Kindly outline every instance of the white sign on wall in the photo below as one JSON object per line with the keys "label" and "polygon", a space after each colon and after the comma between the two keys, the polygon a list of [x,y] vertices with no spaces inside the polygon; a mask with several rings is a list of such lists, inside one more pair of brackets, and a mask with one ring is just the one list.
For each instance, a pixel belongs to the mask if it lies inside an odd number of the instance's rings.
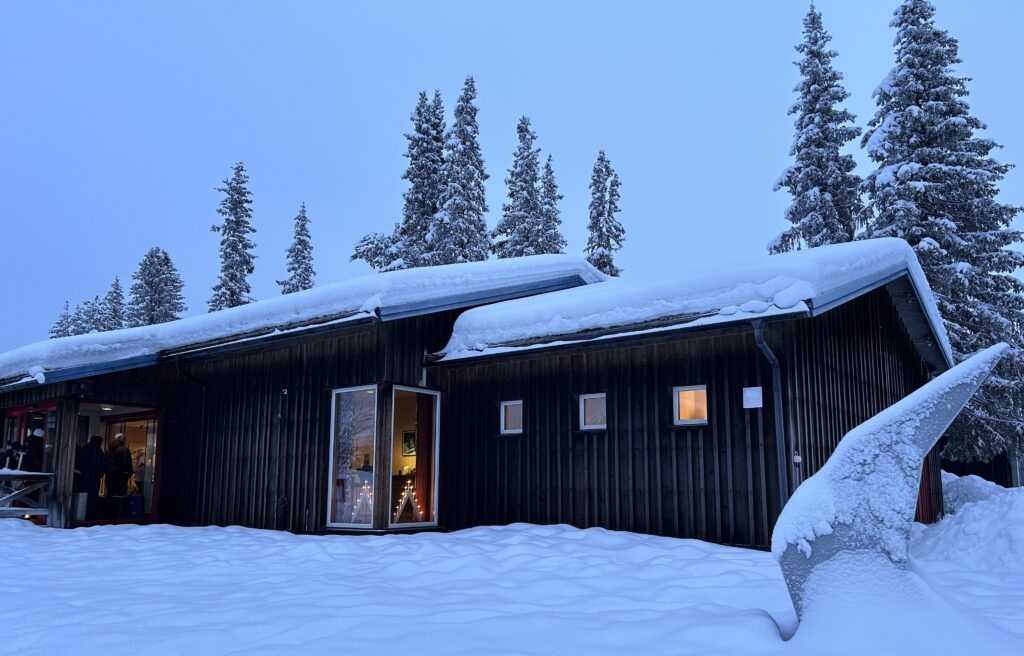
{"label": "white sign on wall", "polygon": [[762,388],[758,386],[759,387],[743,387],[743,408],[746,409],[762,408],[763,406]]}

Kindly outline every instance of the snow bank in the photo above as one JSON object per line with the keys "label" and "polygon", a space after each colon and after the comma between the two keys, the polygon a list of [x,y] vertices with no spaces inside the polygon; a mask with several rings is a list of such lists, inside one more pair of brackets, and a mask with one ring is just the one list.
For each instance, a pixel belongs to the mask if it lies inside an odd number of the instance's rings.
{"label": "snow bank", "polygon": [[944,510],[946,514],[955,514],[966,504],[984,500],[1002,493],[1007,489],[996,484],[974,475],[959,477],[953,474],[943,471],[942,474]]}
{"label": "snow bank", "polygon": [[18,602],[5,607],[0,653],[35,654],[103,654],[107,656],[202,655],[426,654],[430,655],[577,654],[773,654],[781,645],[772,613],[784,623],[795,621],[774,561],[765,553],[692,541],[563,526],[484,527],[451,534],[432,533],[382,536],[304,536],[231,527],[110,526],[60,531],[31,527],[26,523],[0,521],[0,543],[17,556],[18,568],[4,579],[4,597]]}
{"label": "snow bank", "polygon": [[950,355],[949,343],[931,292],[913,250],[902,240],[889,238],[851,242],[715,266],[670,270],[653,277],[634,279],[618,278],[596,287],[584,287],[499,303],[467,311],[457,319],[451,339],[444,350],[446,360],[509,350],[526,342],[551,341],[583,332],[668,320],[676,327],[803,312],[813,306],[895,272],[908,271],[943,349]]}
{"label": "snow bank", "polygon": [[[958,479],[965,484],[954,486],[962,489],[967,486],[975,493],[974,500],[966,501],[964,495],[958,495],[958,499],[965,502],[955,512],[936,525],[922,527],[913,551],[913,556],[935,559],[979,569],[1024,575],[1024,488],[1006,489],[973,476]],[[978,485],[979,481],[988,485]]]}
{"label": "snow bank", "polygon": [[42,341],[0,354],[0,381],[22,376],[26,380],[45,381],[45,371],[111,362],[181,350],[213,341],[245,336],[256,332],[337,320],[342,317],[359,318],[393,307],[448,299],[457,296],[487,295],[512,287],[540,285],[574,275],[586,283],[602,282],[606,278],[581,258],[561,255],[542,255],[530,257],[450,265],[373,274],[212,313],[190,317],[163,324]]}
{"label": "snow bank", "polygon": [[[304,536],[231,527],[107,526],[58,532],[15,520],[0,520],[0,541],[15,566],[4,579],[5,611],[0,653],[25,655],[102,654],[107,656],[388,654],[503,655],[719,655],[862,656],[866,654],[1019,654],[1000,640],[1001,632],[983,622],[994,619],[1024,632],[1024,586],[995,572],[963,570],[962,590],[992,575],[985,597],[967,597],[956,612],[929,593],[930,574],[895,573],[868,560],[852,564],[879,574],[867,584],[846,578],[825,590],[792,641],[783,643],[775,624],[790,633],[797,622],[774,559],[767,553],[686,540],[564,526],[485,527],[452,533],[376,536]],[[940,550],[952,532],[935,537]],[[852,563],[835,563],[848,572]]]}

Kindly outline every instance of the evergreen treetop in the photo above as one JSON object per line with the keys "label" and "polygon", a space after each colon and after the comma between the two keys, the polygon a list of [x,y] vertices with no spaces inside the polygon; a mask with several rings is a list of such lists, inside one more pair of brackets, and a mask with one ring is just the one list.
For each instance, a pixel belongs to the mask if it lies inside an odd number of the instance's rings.
{"label": "evergreen treetop", "polygon": [[248,236],[256,232],[251,224],[252,212],[251,207],[252,201],[251,194],[247,187],[248,178],[243,162],[234,164],[232,177],[224,180],[224,186],[216,189],[225,194],[216,212],[223,217],[222,223],[211,227],[212,231],[219,233],[221,237],[219,251],[221,265],[217,283],[213,288],[213,293],[208,303],[210,312],[246,304],[253,301],[248,276],[253,273],[255,256],[253,252],[255,245]]}
{"label": "evergreen treetop", "polygon": [[487,260],[491,247],[489,235],[484,217],[488,209],[485,197],[484,182],[488,179],[479,142],[479,129],[477,121],[476,92],[475,82],[472,76],[468,76],[454,109],[454,121],[447,134],[444,163],[442,172],[443,186],[439,201],[440,209],[433,223],[429,264],[442,264]]}
{"label": "evergreen treetop", "polygon": [[595,162],[590,183],[591,199],[589,207],[588,240],[585,250],[589,262],[600,271],[610,276],[618,276],[622,271],[614,264],[614,254],[620,249],[625,238],[624,229],[615,217],[619,210],[620,186],[619,177],[602,149]]}
{"label": "evergreen treetop", "polygon": [[314,284],[315,273],[313,267],[312,244],[309,229],[309,220],[304,202],[302,202],[297,215],[294,220],[293,240],[286,252],[288,279],[281,281],[277,281],[281,288],[283,295],[312,288]]}
{"label": "evergreen treetop", "polygon": [[183,282],[169,255],[162,248],[152,247],[146,253],[140,262],[138,268],[132,275],[133,282],[130,288],[126,313],[128,326],[154,325],[178,319],[187,310],[182,292]]}
{"label": "evergreen treetop", "polygon": [[1011,274],[1024,263],[1024,256],[1007,248],[1021,241],[1021,233],[1009,227],[1021,208],[998,202],[998,185],[1010,167],[989,156],[997,142],[974,134],[986,126],[969,112],[967,80],[952,69],[959,61],[957,41],[934,23],[935,8],[926,0],[905,0],[894,13],[896,64],[875,92],[877,109],[861,142],[878,167],[865,178],[869,214],[868,237],[895,236],[907,240],[917,253],[943,316],[956,360],[962,360],[978,350],[1003,340],[1014,347],[952,427],[945,455],[958,460],[987,460],[1000,452],[1019,450],[1024,429],[1024,285]]}
{"label": "evergreen treetop", "polygon": [[513,155],[513,163],[506,178],[508,202],[503,205],[503,216],[494,231],[494,252],[500,258],[517,257],[538,254],[544,231],[539,185],[540,181],[539,148],[535,147],[536,133],[532,130],[529,118],[523,115],[517,125],[518,145]]}
{"label": "evergreen treetop", "polygon": [[831,64],[837,53],[827,47],[832,38],[822,25],[822,15],[812,5],[803,20],[804,39],[795,49],[804,56],[797,63],[802,79],[795,89],[799,98],[788,113],[796,116],[794,141],[789,154],[795,159],[794,164],[786,169],[775,185],[775,190],[786,188],[794,200],[784,214],[791,226],[769,245],[770,252],[781,252],[852,240],[863,218],[863,208],[860,196],[860,178],[852,173],[856,165],[853,156],[841,154],[840,149],[860,134],[860,129],[853,126],[854,115],[838,106],[850,96],[841,84],[842,76]]}

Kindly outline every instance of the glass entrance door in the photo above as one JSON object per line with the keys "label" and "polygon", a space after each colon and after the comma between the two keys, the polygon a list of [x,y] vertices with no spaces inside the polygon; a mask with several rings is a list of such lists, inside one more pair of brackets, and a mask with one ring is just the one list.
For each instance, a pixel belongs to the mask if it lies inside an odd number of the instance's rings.
{"label": "glass entrance door", "polygon": [[327,526],[338,527],[373,528],[374,491],[374,471],[377,417],[376,411],[377,399],[376,386],[364,386],[333,391],[332,410],[328,510]]}
{"label": "glass entrance door", "polygon": [[437,462],[439,423],[439,392],[395,386],[393,393],[390,456],[390,495],[389,526],[436,525],[436,508]]}

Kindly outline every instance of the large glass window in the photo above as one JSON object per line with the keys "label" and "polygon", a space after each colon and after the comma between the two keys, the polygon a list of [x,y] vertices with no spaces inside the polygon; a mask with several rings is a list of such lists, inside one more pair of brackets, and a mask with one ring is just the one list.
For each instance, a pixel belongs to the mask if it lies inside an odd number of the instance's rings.
{"label": "large glass window", "polygon": [[376,407],[377,401],[376,386],[336,390],[333,395],[330,485],[327,520],[329,525],[342,526],[373,527],[374,466],[376,433]]}
{"label": "large glass window", "polygon": [[439,394],[434,392],[395,387],[394,391],[391,457],[391,504],[389,521],[391,525],[432,524],[436,522],[436,507],[435,492]]}

